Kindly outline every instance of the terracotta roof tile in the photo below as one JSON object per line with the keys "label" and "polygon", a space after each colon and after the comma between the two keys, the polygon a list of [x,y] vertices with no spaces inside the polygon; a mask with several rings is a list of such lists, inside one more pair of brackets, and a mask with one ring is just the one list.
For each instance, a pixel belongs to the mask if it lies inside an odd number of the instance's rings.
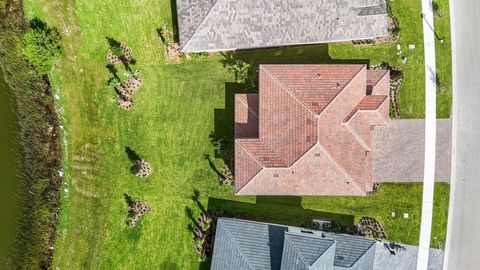
{"label": "terracotta roof tile", "polygon": [[[388,96],[367,96],[367,82],[368,72],[365,65],[261,65],[259,71],[258,111],[254,103],[248,104],[246,95],[239,95],[236,99],[236,130],[236,148],[241,149],[235,151],[236,188],[237,194],[290,195],[365,195],[372,187],[370,143],[370,126],[375,125],[384,125],[388,116]],[[259,129],[257,138],[245,139],[243,129],[238,124],[248,122],[249,114],[258,116]],[[370,78],[378,84],[382,82],[382,91],[386,91],[384,83],[389,77],[379,77],[380,71]],[[344,123],[345,119],[352,121]]]}
{"label": "terracotta roof tile", "polygon": [[258,114],[258,94],[236,94],[235,97],[235,138],[257,138],[258,136],[259,125]]}
{"label": "terracotta roof tile", "polygon": [[363,110],[377,110],[380,106],[387,98],[388,96],[384,95],[380,96],[381,95],[366,95],[361,101],[349,114],[344,120],[344,122],[348,122],[353,115],[358,111]]}

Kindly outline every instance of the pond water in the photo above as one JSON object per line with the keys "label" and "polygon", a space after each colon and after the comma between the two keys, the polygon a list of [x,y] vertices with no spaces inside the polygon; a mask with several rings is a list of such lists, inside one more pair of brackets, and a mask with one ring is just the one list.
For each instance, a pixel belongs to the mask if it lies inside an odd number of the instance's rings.
{"label": "pond water", "polygon": [[15,171],[15,161],[13,156],[15,136],[17,130],[16,119],[13,109],[14,103],[9,93],[9,89],[4,80],[1,68],[0,70],[0,155],[0,228],[0,265],[4,265],[3,261],[5,257],[8,248],[11,244],[13,236],[14,222],[17,212],[15,197],[18,181]]}

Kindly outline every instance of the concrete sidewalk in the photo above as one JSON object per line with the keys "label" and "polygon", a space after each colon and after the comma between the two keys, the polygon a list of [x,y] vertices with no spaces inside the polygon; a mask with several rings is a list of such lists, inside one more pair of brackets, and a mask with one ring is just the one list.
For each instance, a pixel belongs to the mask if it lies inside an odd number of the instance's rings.
{"label": "concrete sidewalk", "polygon": [[434,183],[435,173],[436,121],[436,68],[435,45],[434,25],[432,5],[432,0],[422,0],[424,45],[425,69],[425,151],[423,187],[422,210],[418,256],[417,265],[417,270],[426,270],[428,266],[429,253],[433,208]]}

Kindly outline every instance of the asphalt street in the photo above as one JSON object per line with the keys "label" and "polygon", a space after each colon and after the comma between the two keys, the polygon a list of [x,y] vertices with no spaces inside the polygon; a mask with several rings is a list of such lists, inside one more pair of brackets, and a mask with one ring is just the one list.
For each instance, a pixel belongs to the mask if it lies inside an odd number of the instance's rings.
{"label": "asphalt street", "polygon": [[444,268],[448,270],[475,270],[480,269],[480,154],[480,23],[480,0],[467,0],[455,1],[451,0],[452,51],[453,61],[453,106],[452,110],[453,120],[453,144],[451,193]]}

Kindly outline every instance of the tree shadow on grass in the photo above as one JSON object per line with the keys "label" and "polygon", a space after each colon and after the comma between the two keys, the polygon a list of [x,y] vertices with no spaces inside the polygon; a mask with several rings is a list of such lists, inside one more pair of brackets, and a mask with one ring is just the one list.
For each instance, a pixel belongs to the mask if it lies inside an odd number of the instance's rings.
{"label": "tree shadow on grass", "polygon": [[126,193],[122,194],[124,195],[124,199],[127,205],[127,206],[131,207],[135,202],[131,196]]}
{"label": "tree shadow on grass", "polygon": [[161,262],[163,263],[161,264],[159,269],[172,270],[179,270],[180,268],[175,262],[169,261],[163,261],[165,262]]}
{"label": "tree shadow on grass", "polygon": [[209,138],[215,149],[214,157],[222,159],[227,167],[233,172],[234,170],[233,158],[234,132],[234,110],[235,94],[241,93],[245,93],[244,89],[242,84],[227,82],[225,85],[225,108],[221,109],[218,108],[214,109],[214,130],[210,133]]}
{"label": "tree shadow on grass", "polygon": [[135,175],[138,173],[141,168],[139,161],[141,161],[141,157],[132,149],[130,147],[126,146],[125,148],[125,152],[132,165],[130,168],[130,173],[134,174]]}

